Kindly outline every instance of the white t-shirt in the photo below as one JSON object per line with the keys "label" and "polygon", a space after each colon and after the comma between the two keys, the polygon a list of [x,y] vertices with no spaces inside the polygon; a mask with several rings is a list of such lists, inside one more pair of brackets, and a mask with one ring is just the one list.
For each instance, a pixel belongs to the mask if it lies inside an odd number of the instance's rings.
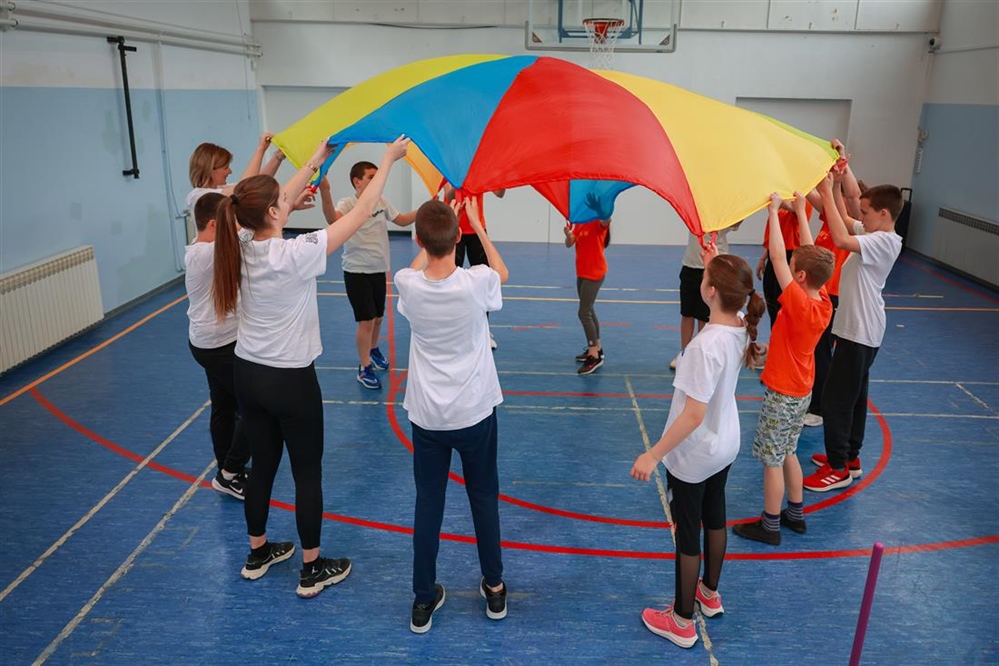
{"label": "white t-shirt", "polygon": [[185,252],[185,283],[189,301],[188,315],[189,319],[189,338],[192,346],[203,349],[215,349],[229,344],[235,341],[237,336],[238,318],[236,312],[229,313],[220,324],[217,319],[212,297],[214,253],[214,243],[196,242],[187,246]]}
{"label": "white t-shirt", "polygon": [[190,191],[185,199],[185,205],[187,210],[193,212],[195,204],[200,197],[205,194],[211,192],[222,193],[224,188],[195,188]]}
{"label": "white t-shirt", "polygon": [[741,432],[735,394],[736,385],[749,339],[747,329],[708,323],[693,339],[684,351],[682,361],[678,363],[674,383],[675,391],[664,433],[683,411],[688,396],[708,405],[701,425],[665,457],[663,463],[670,473],[687,483],[699,483],[722,470],[736,459],[740,446]]}
{"label": "white t-shirt", "polygon": [[242,242],[242,271],[240,291],[240,314],[235,355],[245,360],[276,368],[300,368],[309,366],[322,352],[319,324],[316,277],[326,272],[327,234],[323,231],[304,234],[292,239],[275,238],[259,241],[250,239]]}
{"label": "white t-shirt", "polygon": [[860,244],[860,253],[852,253],[843,265],[840,280],[840,302],[833,321],[832,333],[844,339],[873,348],[880,347],[886,328],[886,317],[882,292],[887,278],[902,248],[902,238],[894,232],[877,231],[869,234],[864,234],[862,223],[856,220],[853,233]]}
{"label": "white t-shirt", "polygon": [[[388,272],[390,268],[390,255],[387,222],[395,220],[400,213],[384,199],[380,198],[372,216],[343,244],[342,265],[344,271],[352,273],[379,273]],[[354,208],[357,202],[357,197],[346,197],[337,202],[336,209],[344,215]]]}
{"label": "white t-shirt", "polygon": [[398,310],[410,323],[411,330],[408,381],[403,406],[412,422],[426,430],[449,431],[470,427],[485,419],[503,399],[491,349],[486,313],[503,308],[499,274],[484,264],[466,269],[459,267],[447,279],[436,281],[427,279],[423,271],[405,268],[395,273],[394,284],[398,294]]}
{"label": "white t-shirt", "polygon": [[[688,233],[688,242],[682,260],[682,265],[693,268],[702,269],[705,268],[700,255],[702,249],[698,237],[692,233]],[[731,229],[725,229],[717,232],[715,243],[719,254],[729,254],[729,247],[728,234]],[[710,241],[710,235],[705,233],[705,242]]]}

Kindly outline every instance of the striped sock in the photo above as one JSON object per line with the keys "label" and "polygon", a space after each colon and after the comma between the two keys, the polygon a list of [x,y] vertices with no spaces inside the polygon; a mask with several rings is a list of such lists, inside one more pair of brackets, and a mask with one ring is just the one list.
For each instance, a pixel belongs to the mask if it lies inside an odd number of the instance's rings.
{"label": "striped sock", "polygon": [[787,514],[790,519],[800,521],[804,521],[803,510],[803,502],[794,503],[789,501],[787,505]]}
{"label": "striped sock", "polygon": [[762,525],[765,530],[771,532],[777,532],[780,528],[780,514],[774,515],[764,512],[762,515]]}

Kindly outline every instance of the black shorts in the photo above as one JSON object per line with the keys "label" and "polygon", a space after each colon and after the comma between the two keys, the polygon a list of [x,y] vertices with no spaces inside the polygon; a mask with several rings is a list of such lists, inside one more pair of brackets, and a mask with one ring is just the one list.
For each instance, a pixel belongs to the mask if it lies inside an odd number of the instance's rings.
{"label": "black shorts", "polygon": [[352,308],[356,322],[367,321],[383,317],[386,303],[386,273],[352,273],[344,271],[344,279],[346,292]]}
{"label": "black shorts", "polygon": [[680,312],[682,317],[691,317],[704,322],[709,321],[710,312],[709,308],[702,298],[700,292],[700,287],[705,269],[682,266],[680,273]]}

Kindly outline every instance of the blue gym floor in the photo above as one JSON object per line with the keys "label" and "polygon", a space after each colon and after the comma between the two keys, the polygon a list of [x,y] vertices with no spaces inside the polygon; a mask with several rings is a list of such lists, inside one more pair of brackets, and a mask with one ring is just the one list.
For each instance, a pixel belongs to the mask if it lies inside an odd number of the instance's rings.
{"label": "blue gym floor", "polygon": [[[241,502],[209,489],[214,467],[209,437],[206,381],[188,351],[183,285],[174,286],[0,380],[0,663],[163,664],[262,663],[642,663],[666,659],[675,664],[847,664],[873,543],[886,545],[863,656],[869,664],[978,664],[999,663],[999,296],[906,253],[900,258],[885,289],[889,331],[873,369],[863,478],[845,491],[806,495],[808,535],[784,531],[780,548],[731,537],[721,585],[726,614],[698,621],[701,641],[686,651],[647,631],[640,621],[642,607],[667,605],[673,596],[673,547],[658,482],[638,483],[627,476],[633,460],[663,429],[672,389],[668,364],[679,348],[678,276],[682,247],[611,246],[610,272],[597,304],[607,362],[593,375],[579,378],[573,358],[585,343],[577,318],[573,254],[559,245],[508,243],[499,248],[511,270],[502,310],[491,317],[505,402],[499,410],[501,510],[510,616],[499,623],[485,618],[469,513],[462,486],[451,483],[438,571],[449,597],[425,636],[409,632],[413,492],[408,423],[402,407],[409,328],[393,307],[386,315],[383,344],[394,366],[380,392],[367,391],[355,381],[354,326],[336,254],[319,286],[324,353],[316,362],[326,405],[324,554],[352,558],[353,575],[313,600],[295,597],[300,555],[251,583],[238,575],[248,549]],[[744,370],[739,386],[743,446],[728,483],[729,521],[754,519],[762,508],[761,466],[749,455],[762,391],[757,374]],[[296,541],[288,463],[279,472],[268,531],[271,539]],[[803,466],[822,446],[821,428],[804,430],[798,447]],[[393,267],[407,265],[415,251],[408,238],[392,239]],[[734,247],[755,266],[757,247]]]}

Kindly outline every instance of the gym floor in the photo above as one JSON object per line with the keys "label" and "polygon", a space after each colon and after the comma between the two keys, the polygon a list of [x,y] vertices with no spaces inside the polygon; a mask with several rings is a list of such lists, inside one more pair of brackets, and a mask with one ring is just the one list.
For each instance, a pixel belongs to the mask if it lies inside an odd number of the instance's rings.
{"label": "gym floor", "polygon": [[[720,587],[726,612],[716,619],[697,618],[701,641],[686,651],[645,630],[639,612],[672,600],[674,549],[663,505],[664,475],[645,485],[627,476],[634,457],[659,437],[673,391],[668,363],[679,349],[678,277],[682,247],[610,246],[610,272],[597,302],[607,362],[591,376],[576,376],[574,358],[585,342],[577,319],[573,252],[558,245],[506,243],[499,248],[511,270],[502,309],[490,318],[505,401],[499,411],[501,506],[509,616],[499,623],[485,617],[468,505],[458,481],[451,486],[437,571],[449,597],[425,636],[409,632],[413,488],[407,417],[401,406],[406,380],[408,326],[389,303],[381,344],[393,365],[378,393],[355,382],[354,326],[336,253],[319,285],[324,353],[316,362],[326,408],[324,554],[352,558],[352,576],[310,601],[296,598],[299,555],[252,583],[238,575],[248,549],[241,503],[209,487],[215,471],[209,436],[206,381],[188,350],[183,284],[171,287],[0,379],[0,663],[196,664],[234,661],[280,663],[638,663],[663,657],[677,664],[846,664],[849,659],[873,543],[886,544],[863,654],[869,664],[985,664],[999,661],[999,296],[904,252],[885,287],[888,332],[873,369],[863,478],[845,490],[806,495],[807,535],[785,531],[779,548],[731,537]],[[744,370],[738,386],[743,447],[728,480],[729,523],[754,519],[762,508],[762,472],[750,452],[762,390],[757,373]],[[296,540],[293,485],[286,460],[276,482],[268,533],[275,540]],[[803,430],[798,452],[807,473],[810,454],[823,451],[821,427]],[[392,238],[393,267],[407,265],[415,251],[409,238]],[[738,245],[732,249],[755,265],[758,248]]]}

